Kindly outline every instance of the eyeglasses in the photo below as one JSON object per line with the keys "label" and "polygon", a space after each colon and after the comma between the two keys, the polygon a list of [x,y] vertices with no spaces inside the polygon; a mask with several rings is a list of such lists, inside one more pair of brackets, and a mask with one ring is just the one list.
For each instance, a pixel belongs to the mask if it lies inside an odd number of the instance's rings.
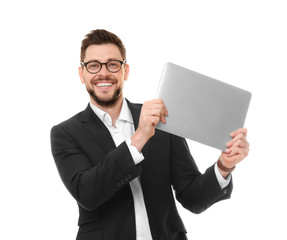
{"label": "eyeglasses", "polygon": [[87,71],[92,74],[95,74],[101,71],[102,67],[102,65],[105,65],[108,71],[112,73],[115,73],[121,70],[123,64],[126,63],[126,60],[121,61],[119,60],[112,60],[105,63],[101,63],[97,61],[93,61],[87,62],[85,63],[81,62],[81,65],[85,66]]}

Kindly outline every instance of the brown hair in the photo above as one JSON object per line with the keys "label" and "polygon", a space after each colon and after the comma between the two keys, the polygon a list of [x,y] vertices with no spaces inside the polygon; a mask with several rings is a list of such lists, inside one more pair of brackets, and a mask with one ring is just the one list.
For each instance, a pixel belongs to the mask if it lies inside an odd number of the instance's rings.
{"label": "brown hair", "polygon": [[119,37],[112,33],[108,31],[101,29],[96,29],[98,30],[93,30],[88,34],[85,37],[82,41],[81,50],[81,55],[80,57],[82,62],[84,61],[86,50],[89,46],[94,44],[98,45],[112,43],[110,44],[114,44],[118,47],[124,61],[126,58],[126,50],[122,42]]}

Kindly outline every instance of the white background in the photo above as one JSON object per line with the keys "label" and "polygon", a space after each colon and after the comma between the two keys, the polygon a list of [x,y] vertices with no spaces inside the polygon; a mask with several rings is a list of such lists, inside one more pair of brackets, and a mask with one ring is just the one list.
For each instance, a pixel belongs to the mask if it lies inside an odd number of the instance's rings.
{"label": "white background", "polygon": [[[174,1],[71,1],[31,1],[6,1],[0,4],[1,43],[0,48],[1,84],[0,93],[1,112],[0,219],[0,239],[75,239],[78,213],[76,203],[65,189],[58,175],[50,150],[50,130],[52,126],[64,120],[85,108],[89,99],[84,86],[79,82],[78,71],[81,39],[92,29],[103,28],[113,32],[121,38],[127,49],[127,58],[130,65],[130,75],[125,87],[124,95],[133,102],[142,102],[154,98],[164,63],[169,61],[252,92],[253,96],[245,124],[249,131],[248,136],[251,147],[250,154],[245,161],[239,164],[233,175],[234,181],[234,190],[231,200],[220,202],[198,216],[178,207],[191,239],[286,239],[286,155],[286,123],[287,39],[286,33],[287,9],[283,0],[258,1],[248,0],[234,1],[228,0]],[[189,140],[190,149],[201,171],[214,163],[219,155],[219,151]]]}

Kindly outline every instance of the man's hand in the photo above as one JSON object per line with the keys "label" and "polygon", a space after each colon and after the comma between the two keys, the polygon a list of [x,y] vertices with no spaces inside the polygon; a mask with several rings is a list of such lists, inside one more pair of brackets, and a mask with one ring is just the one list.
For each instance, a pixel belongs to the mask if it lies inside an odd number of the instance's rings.
{"label": "man's hand", "polygon": [[131,138],[131,145],[135,146],[138,150],[138,151],[142,151],[141,150],[147,141],[154,135],[155,131],[155,127],[159,122],[166,123],[165,118],[168,114],[166,107],[162,100],[163,99],[154,99],[143,104],[141,111],[138,128],[135,133]]}
{"label": "man's hand", "polygon": [[[245,128],[241,128],[231,133],[230,135],[233,139],[226,144],[228,148],[226,151],[221,153],[220,159],[223,165],[227,168],[232,168],[237,164],[243,160],[248,155],[249,151],[249,144],[246,138],[247,136],[247,129]],[[229,174],[225,172],[220,171],[223,177],[225,177]]]}

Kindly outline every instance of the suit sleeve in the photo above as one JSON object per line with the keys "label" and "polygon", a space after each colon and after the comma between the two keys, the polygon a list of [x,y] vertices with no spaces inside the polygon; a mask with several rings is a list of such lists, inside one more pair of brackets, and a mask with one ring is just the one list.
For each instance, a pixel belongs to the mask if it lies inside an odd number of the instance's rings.
{"label": "suit sleeve", "polygon": [[231,181],[225,189],[221,189],[215,174],[214,165],[208,168],[204,174],[200,173],[193,158],[190,153],[189,148],[185,139],[172,135],[171,138],[172,153],[171,164],[171,169],[172,183],[175,190],[177,200],[187,209],[195,213],[200,213],[204,211],[209,207],[218,201],[230,198],[233,186]]}
{"label": "suit sleeve", "polygon": [[52,128],[51,133],[51,147],[53,156],[59,173],[64,184],[71,194],[82,207],[88,210],[93,210],[111,198],[115,193],[139,175],[141,171],[141,167],[135,165],[133,159],[125,142],[121,144],[116,148],[97,161],[99,162],[95,167],[83,151],[77,142],[62,125],[57,125]]}

